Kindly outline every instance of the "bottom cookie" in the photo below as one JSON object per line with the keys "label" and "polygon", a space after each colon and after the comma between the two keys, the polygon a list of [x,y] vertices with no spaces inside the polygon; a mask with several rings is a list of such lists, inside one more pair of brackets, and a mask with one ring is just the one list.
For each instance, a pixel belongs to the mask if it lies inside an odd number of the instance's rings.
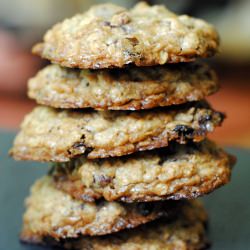
{"label": "bottom cookie", "polygon": [[65,249],[76,250],[151,250],[193,250],[204,249],[209,246],[206,236],[206,229],[207,215],[201,204],[197,201],[189,201],[184,204],[180,210],[176,219],[170,222],[162,220],[158,220],[139,227],[135,229],[123,231],[112,235],[99,237],[86,237],[75,241],[62,243],[62,245]]}
{"label": "bottom cookie", "polygon": [[66,193],[56,189],[52,178],[48,176],[39,180],[33,185],[30,196],[26,202],[26,211],[23,218],[24,225],[21,234],[21,239],[25,241],[36,243],[42,243],[45,238],[52,238],[59,241],[61,239],[78,237],[82,235],[105,235],[129,228],[133,228],[156,219],[162,216],[167,218],[172,217],[177,211],[180,203],[172,202],[136,203],[129,204],[117,202],[109,202],[101,200],[94,203],[87,203],[80,200],[76,200]]}
{"label": "bottom cookie", "polygon": [[[42,241],[38,243],[51,246],[56,246],[60,249],[77,250],[155,250],[195,250],[204,249],[209,246],[206,234],[207,215],[203,207],[200,202],[196,200],[197,201],[184,201],[178,207],[178,211],[174,216],[157,220],[138,227],[134,229],[123,230],[123,231],[109,235],[101,236],[88,236],[80,237],[77,239],[66,239],[58,241],[51,237],[45,237]],[[36,243],[30,238],[25,238],[23,234],[21,240],[27,243]]]}

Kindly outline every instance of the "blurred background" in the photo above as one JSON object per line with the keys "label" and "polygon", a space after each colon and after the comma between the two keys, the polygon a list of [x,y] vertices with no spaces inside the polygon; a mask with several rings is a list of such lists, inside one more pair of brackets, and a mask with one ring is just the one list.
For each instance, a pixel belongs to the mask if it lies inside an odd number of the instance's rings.
{"label": "blurred background", "polygon": [[[188,14],[205,19],[215,25],[219,31],[222,40],[221,53],[216,58],[209,60],[213,67],[217,69],[221,85],[221,91],[213,96],[209,98],[213,106],[220,111],[225,111],[228,117],[225,122],[222,128],[220,128],[211,136],[218,142],[224,145],[229,145],[246,147],[250,147],[250,31],[250,0],[211,0],[207,1],[189,0],[168,0],[162,1],[158,1],[147,1],[151,4],[165,4],[170,9],[178,13]],[[30,50],[32,45],[36,42],[41,40],[45,31],[55,23],[78,12],[82,12],[94,4],[107,1],[73,0],[11,0],[0,0],[0,120],[0,131],[15,131],[17,130],[24,115],[32,109],[35,103],[29,100],[26,95],[26,85],[27,79],[35,74],[46,62],[37,57],[31,55]],[[132,6],[138,1],[132,0],[120,1],[109,1],[128,7]]]}

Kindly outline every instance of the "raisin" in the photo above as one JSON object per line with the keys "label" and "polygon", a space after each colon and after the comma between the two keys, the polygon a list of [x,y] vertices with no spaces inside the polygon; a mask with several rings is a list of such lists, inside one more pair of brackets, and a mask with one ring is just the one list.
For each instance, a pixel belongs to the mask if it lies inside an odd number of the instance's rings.
{"label": "raisin", "polygon": [[178,136],[183,137],[185,137],[192,138],[194,134],[194,129],[188,126],[184,125],[178,125],[172,130],[177,133],[178,133]]}

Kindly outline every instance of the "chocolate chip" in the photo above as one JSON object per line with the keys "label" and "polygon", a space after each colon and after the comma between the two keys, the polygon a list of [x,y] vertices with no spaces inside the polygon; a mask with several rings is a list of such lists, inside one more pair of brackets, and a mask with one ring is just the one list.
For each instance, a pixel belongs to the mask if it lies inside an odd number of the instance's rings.
{"label": "chocolate chip", "polygon": [[194,134],[194,129],[188,126],[184,125],[178,125],[172,130],[177,133],[178,133],[178,136],[183,137],[192,138]]}
{"label": "chocolate chip", "polygon": [[80,142],[77,142],[73,144],[71,149],[68,150],[68,154],[70,155],[74,154],[72,155],[75,156],[85,153],[85,154],[89,154],[93,149],[92,147],[86,147],[85,143],[82,141],[78,141]]}
{"label": "chocolate chip", "polygon": [[100,209],[105,205],[105,203],[104,199],[98,199],[94,201],[96,202],[95,203],[99,210]]}

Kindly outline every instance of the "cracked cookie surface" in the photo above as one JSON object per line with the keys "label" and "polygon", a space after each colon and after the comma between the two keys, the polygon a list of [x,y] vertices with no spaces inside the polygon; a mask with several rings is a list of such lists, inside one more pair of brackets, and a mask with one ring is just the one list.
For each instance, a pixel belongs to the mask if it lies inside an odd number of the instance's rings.
{"label": "cracked cookie surface", "polygon": [[102,158],[126,155],[139,151],[149,150],[167,146],[170,141],[176,141],[180,143],[185,143],[191,140],[198,142],[204,139],[208,132],[212,131],[223,122],[224,114],[213,110],[204,102],[198,102],[155,109],[138,111],[104,111],[82,110],[63,110],[40,106],[35,108],[24,120],[21,126],[21,130],[14,141],[14,145],[10,153],[16,159],[27,160],[46,161],[65,162],[77,156],[85,154],[89,159]]}
{"label": "cracked cookie surface", "polygon": [[93,6],[90,10],[82,14],[79,14],[56,25],[45,34],[43,42],[36,45],[33,49],[33,53],[37,54],[55,63],[66,67],[89,68],[95,69],[115,67],[122,67],[129,64],[133,64],[137,66],[149,66],[168,63],[188,62],[194,60],[198,57],[208,57],[213,55],[218,51],[219,41],[218,35],[214,27],[202,20],[184,15],[179,16],[171,12],[165,7],[160,5],[150,6],[145,3],[139,3],[133,8],[129,10],[113,4],[105,4]]}
{"label": "cracked cookie surface", "polygon": [[97,199],[103,198],[109,201],[116,200],[120,200],[124,202],[152,201],[166,199],[193,199],[197,197],[211,192],[215,189],[229,182],[231,174],[231,168],[234,162],[234,158],[210,141],[204,141],[200,143],[190,143],[186,145],[175,144],[171,144],[166,148],[149,152],[142,152],[129,156],[109,159],[88,160],[84,158],[75,159],[67,163],[59,163],[54,165],[52,172],[56,185],[60,189],[76,198],[91,202]]}
{"label": "cracked cookie surface", "polygon": [[115,202],[111,202],[101,201],[97,203],[86,203],[74,199],[69,195],[55,188],[51,177],[46,176],[36,182],[31,189],[31,194],[26,201],[26,211],[23,218],[23,228],[21,234],[21,239],[31,239],[38,242],[47,237],[51,237],[57,240],[70,237],[73,238],[83,235],[104,235],[116,232],[128,228],[132,228],[153,220],[162,216],[169,217],[174,213],[175,204],[169,202],[147,203],[138,203],[130,204]]}

